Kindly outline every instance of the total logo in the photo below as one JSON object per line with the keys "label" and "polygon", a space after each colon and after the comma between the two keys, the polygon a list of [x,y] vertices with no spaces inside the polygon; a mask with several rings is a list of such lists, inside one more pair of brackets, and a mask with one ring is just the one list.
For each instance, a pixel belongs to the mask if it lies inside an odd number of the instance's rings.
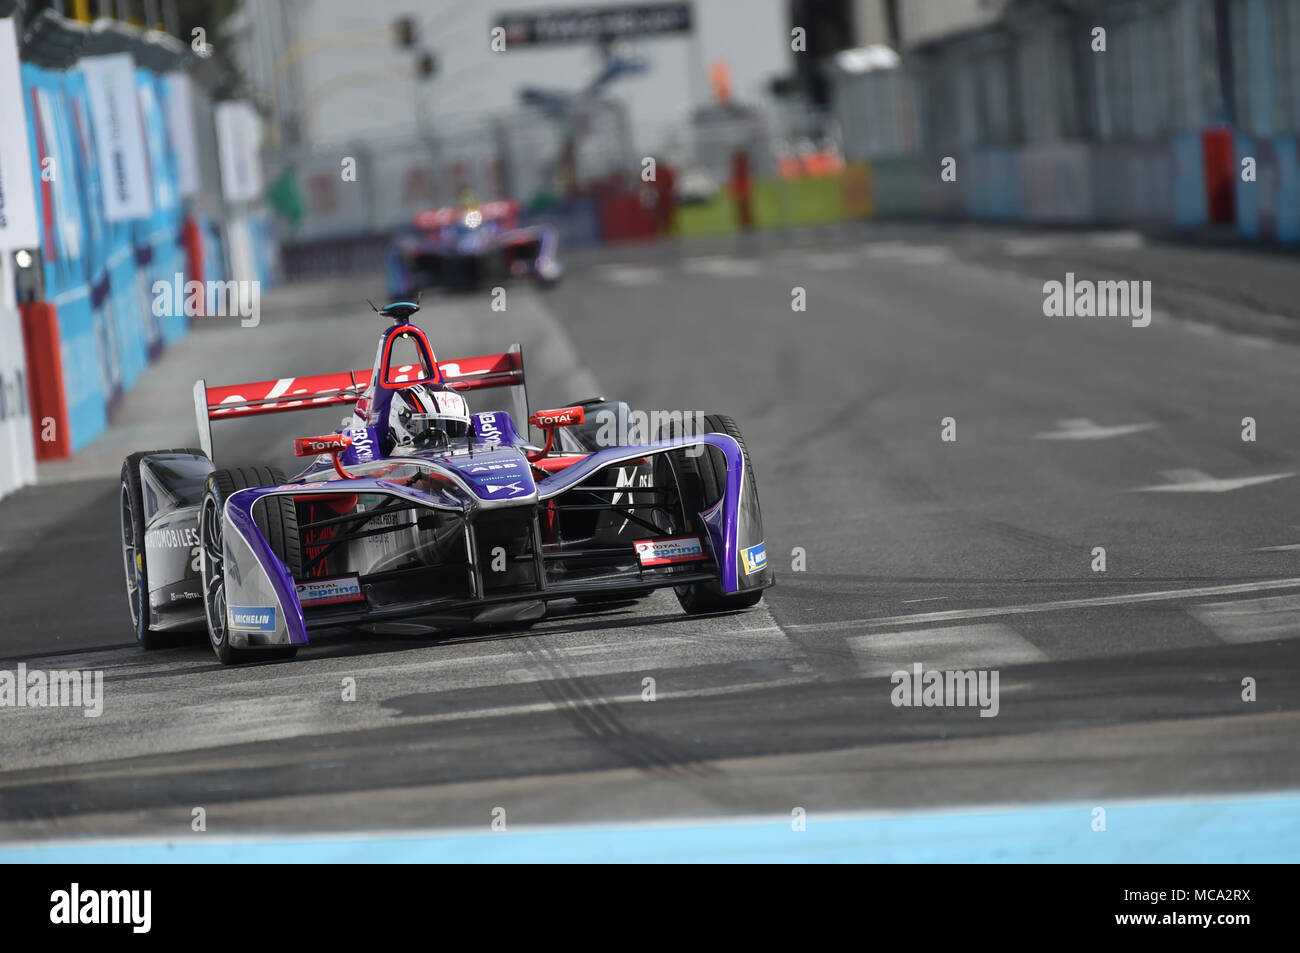
{"label": "total logo", "polygon": [[579,422],[577,416],[567,411],[565,412],[550,414],[536,414],[537,427],[559,426],[567,425]]}
{"label": "total logo", "polygon": [[635,541],[634,548],[641,565],[646,567],[707,559],[700,537],[676,537]]}
{"label": "total logo", "polygon": [[296,590],[300,603],[303,607],[326,605],[364,600],[358,576],[349,576],[307,581],[296,584]]}
{"label": "total logo", "polygon": [[340,432],[335,434],[297,438],[294,442],[295,455],[304,456],[341,453],[351,446],[352,439],[348,434]]}

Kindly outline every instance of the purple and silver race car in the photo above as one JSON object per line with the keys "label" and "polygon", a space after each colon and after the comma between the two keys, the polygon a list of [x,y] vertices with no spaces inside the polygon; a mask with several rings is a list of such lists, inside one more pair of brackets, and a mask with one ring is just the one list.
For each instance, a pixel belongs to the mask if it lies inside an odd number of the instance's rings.
{"label": "purple and silver race car", "polygon": [[412,228],[397,237],[389,248],[386,261],[390,296],[395,299],[413,298],[421,289],[437,287],[455,291],[473,291],[490,282],[510,277],[531,276],[540,286],[550,286],[561,278],[563,270],[556,257],[558,239],[554,229],[544,225],[519,226],[517,202],[498,201],[479,204],[469,201],[461,205],[423,211],[415,217]]}
{"label": "purple and silver race car", "polygon": [[[383,332],[372,369],[215,387],[197,381],[195,396],[201,448],[133,453],[123,464],[120,500],[126,588],[137,639],[153,648],[168,630],[204,626],[222,663],[293,656],[314,631],[341,628],[381,633],[396,625],[439,630],[481,623],[527,626],[544,616],[551,601],[607,602],[636,599],[659,587],[672,587],[688,614],[755,606],[774,579],[767,558],[754,473],[739,429],[727,416],[699,415],[704,430],[669,416],[651,441],[610,440],[608,422],[628,418],[627,404],[598,398],[528,415],[522,353],[517,345],[502,354],[438,362],[424,332],[409,320],[419,305],[397,301],[378,312],[395,322]],[[343,404],[353,404],[352,416],[342,430],[295,440],[295,452],[312,462],[292,479],[269,465],[214,467],[211,422]],[[494,391],[510,394],[512,408],[470,411],[467,402]],[[544,438],[536,444],[514,424],[519,410]],[[397,360],[399,346],[415,356]]]}

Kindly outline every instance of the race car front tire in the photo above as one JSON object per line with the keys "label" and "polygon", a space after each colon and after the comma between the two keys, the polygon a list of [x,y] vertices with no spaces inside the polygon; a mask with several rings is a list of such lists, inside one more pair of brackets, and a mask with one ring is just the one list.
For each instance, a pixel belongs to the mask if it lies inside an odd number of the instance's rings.
{"label": "race car front tire", "polygon": [[154,454],[185,454],[203,456],[202,450],[188,448],[137,452],[126,457],[121,470],[120,503],[120,518],[125,580],[129,609],[137,641],[144,650],[153,650],[171,645],[168,635],[150,630],[149,591],[144,539],[146,530],[144,519],[143,493],[140,478],[140,461]]}
{"label": "race car front tire", "polygon": [[[702,525],[698,525],[698,514],[714,504],[725,493],[726,469],[721,453],[710,448],[694,457],[684,450],[671,454],[671,464],[676,476],[681,505],[686,523],[681,530],[703,536],[707,533]],[[759,589],[724,594],[716,581],[674,587],[681,609],[691,614],[749,609],[762,600],[763,591]],[[734,438],[740,446],[745,462],[745,491],[756,504],[758,499],[755,478],[747,448],[739,428],[731,417],[723,415],[703,415],[705,432],[725,434]],[[670,439],[687,435],[680,423],[675,422],[659,435],[659,439]]]}
{"label": "race car front tire", "polygon": [[[286,477],[277,467],[247,466],[214,470],[208,477],[200,521],[203,597],[210,642],[219,660],[224,664],[293,658],[297,652],[297,645],[257,649],[241,648],[231,645],[226,608],[224,571],[223,514],[225,501],[236,491],[253,487],[274,486],[288,482]],[[302,550],[295,508],[291,497],[271,497],[253,506],[254,522],[277,557],[281,559],[295,577],[302,574]]]}

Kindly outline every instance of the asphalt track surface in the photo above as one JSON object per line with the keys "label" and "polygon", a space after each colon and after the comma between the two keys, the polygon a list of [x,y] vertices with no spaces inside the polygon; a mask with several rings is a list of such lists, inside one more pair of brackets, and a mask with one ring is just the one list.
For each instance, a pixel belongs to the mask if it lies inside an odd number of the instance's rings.
{"label": "asphalt track surface", "polygon": [[[461,632],[443,638],[320,637],[291,662],[222,668],[201,636],[150,654],[135,647],[126,614],[117,541],[117,468],[127,451],[193,444],[189,386],[367,366],[380,327],[363,302],[383,286],[357,278],[275,290],[256,329],[212,321],[174,347],[118,407],[112,431],[72,462],[42,468],[42,483],[0,502],[0,666],[104,671],[105,712],[0,708],[0,839],[12,842],[98,835],[190,838],[193,808],[205,808],[209,834],[486,829],[501,810],[513,826],[763,816],[986,805],[1078,804],[1099,805],[1141,798],[1285,792],[1300,787],[1300,524],[1293,505],[1300,480],[1299,348],[1289,342],[1300,285],[1297,259],[1244,250],[1163,245],[1135,234],[880,226],[609,250],[573,258],[565,284],[549,294],[511,285],[506,313],[492,312],[487,296],[427,300],[422,322],[443,358],[525,344],[533,408],[604,393],[640,408],[729,413],[740,423],[754,459],[777,586],[756,610],[687,618],[671,594],[592,612],[561,604],[528,634]],[[1081,278],[1150,278],[1156,314],[1145,329],[1120,318],[1045,318],[1041,285],[1071,270]],[[996,718],[969,707],[894,707],[890,674],[919,662],[927,669],[997,669],[1001,688]],[[338,413],[316,412],[217,428],[218,462],[272,459],[289,469],[291,437],[334,427]],[[1296,832],[1295,803],[1269,821]],[[1242,417],[1256,419],[1257,440],[1242,441]],[[807,311],[791,311],[794,288],[806,289]],[[956,441],[941,440],[942,418],[955,418]],[[1093,571],[1095,546],[1106,549],[1106,572]],[[356,679],[356,701],[341,700],[346,678]]]}

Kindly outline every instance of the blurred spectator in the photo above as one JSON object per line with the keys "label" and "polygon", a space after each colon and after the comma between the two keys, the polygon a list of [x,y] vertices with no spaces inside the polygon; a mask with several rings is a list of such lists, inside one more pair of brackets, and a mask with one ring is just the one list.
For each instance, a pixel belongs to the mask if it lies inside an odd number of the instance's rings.
{"label": "blurred spectator", "polygon": [[732,155],[730,188],[736,205],[737,225],[743,231],[752,231],[755,224],[752,209],[752,184],[749,154],[744,150],[737,150]]}
{"label": "blurred spectator", "polygon": [[665,163],[656,163],[656,177],[653,183],[656,201],[656,213],[660,235],[668,235],[674,233],[676,212],[676,186],[677,176],[672,166]]}

